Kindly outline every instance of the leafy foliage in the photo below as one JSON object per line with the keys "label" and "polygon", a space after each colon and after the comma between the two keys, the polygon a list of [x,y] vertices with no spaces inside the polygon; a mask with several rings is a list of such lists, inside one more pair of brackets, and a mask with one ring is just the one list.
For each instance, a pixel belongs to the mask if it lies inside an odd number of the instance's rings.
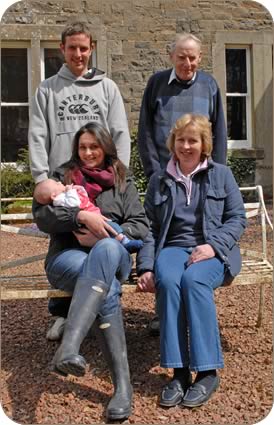
{"label": "leafy foliage", "polygon": [[34,187],[34,181],[31,174],[30,170],[28,154],[28,150],[24,148],[19,150],[18,155],[18,159],[15,165],[2,165],[1,174],[1,198],[10,197],[31,197],[33,193]]}
{"label": "leafy foliage", "polygon": [[148,180],[145,175],[143,169],[139,154],[137,143],[137,130],[133,130],[132,134],[131,135],[132,140],[131,147],[131,155],[130,168],[135,178],[135,182],[139,193],[142,193],[146,191]]}
{"label": "leafy foliage", "polygon": [[256,163],[255,159],[245,158],[236,158],[232,156],[229,156],[227,161],[227,165],[230,167],[239,186],[248,186],[255,183],[255,169]]}

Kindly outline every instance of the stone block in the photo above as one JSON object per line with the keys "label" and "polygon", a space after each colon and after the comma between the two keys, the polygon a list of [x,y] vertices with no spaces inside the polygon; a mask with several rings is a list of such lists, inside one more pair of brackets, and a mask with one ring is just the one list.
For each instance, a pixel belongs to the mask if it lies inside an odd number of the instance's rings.
{"label": "stone block", "polygon": [[108,43],[108,50],[116,54],[117,55],[121,55],[123,54],[122,41],[120,40],[110,40]]}
{"label": "stone block", "polygon": [[61,2],[63,12],[72,14],[74,13],[78,13],[83,11],[83,2],[79,1],[67,0],[63,0],[62,4]]}

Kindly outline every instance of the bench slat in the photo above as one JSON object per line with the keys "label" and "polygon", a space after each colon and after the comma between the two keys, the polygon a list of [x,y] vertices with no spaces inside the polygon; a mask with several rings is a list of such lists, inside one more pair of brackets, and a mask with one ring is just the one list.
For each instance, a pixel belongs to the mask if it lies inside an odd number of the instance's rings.
{"label": "bench slat", "polygon": [[11,221],[29,220],[33,220],[33,216],[32,213],[19,213],[15,214],[16,213],[12,214],[2,214],[1,216],[1,220],[4,221]]}
{"label": "bench slat", "polygon": [[[1,300],[37,298],[44,298],[67,297],[71,295],[70,293],[52,288],[48,282],[45,274],[39,275],[29,275],[7,276],[1,276]],[[243,285],[272,283],[273,266],[266,260],[252,261],[244,259],[241,272],[233,281],[229,286]],[[123,292],[135,292],[137,278],[135,268],[130,277],[129,281],[122,285]]]}
{"label": "bench slat", "polygon": [[[71,296],[71,293],[52,288],[48,282],[38,285],[34,282],[28,285],[28,287],[22,284],[22,288],[20,283],[16,284],[13,282],[12,288],[10,285],[1,285],[1,300],[28,299],[51,298],[59,298],[67,297]],[[124,284],[123,287],[123,292],[136,292],[136,285],[130,284]]]}
{"label": "bench slat", "polygon": [[44,238],[49,238],[49,235],[37,229],[27,228],[22,228],[14,226],[6,225],[1,224],[1,231],[3,231],[11,233],[15,233],[21,235]]}

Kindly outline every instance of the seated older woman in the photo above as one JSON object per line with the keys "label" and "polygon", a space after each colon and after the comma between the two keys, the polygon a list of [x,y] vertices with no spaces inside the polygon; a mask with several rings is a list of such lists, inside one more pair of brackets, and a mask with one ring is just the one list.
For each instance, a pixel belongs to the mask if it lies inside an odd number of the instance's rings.
{"label": "seated older woman", "polygon": [[[172,155],[166,169],[155,173],[150,181],[145,201],[145,209],[151,222],[152,237],[148,238],[138,256],[139,291],[156,291],[157,310],[160,320],[160,355],[162,368],[174,368],[173,379],[163,388],[160,398],[160,405],[170,407],[179,404],[190,407],[200,406],[208,400],[219,385],[218,369],[224,367],[214,297],[214,289],[233,279],[239,273],[241,266],[240,252],[237,243],[243,232],[246,224],[245,211],[240,191],[230,169],[226,166],[215,163],[210,159],[212,144],[211,125],[205,116],[188,114],[178,120],[170,134],[168,145]],[[191,371],[197,372],[193,384]]]}
{"label": "seated older woman", "polygon": [[[130,239],[144,239],[149,231],[148,221],[133,180],[126,168],[118,158],[116,148],[108,131],[96,123],[90,123],[80,128],[75,136],[72,155],[70,161],[57,169],[53,176],[56,180],[68,184],[77,184],[85,188],[91,201],[100,209],[102,213],[82,210],[78,207],[71,207],[44,205],[34,202],[33,213],[39,228],[45,232],[50,233],[50,244],[46,262],[46,271],[49,282],[55,287],[73,293],[61,343],[54,357],[53,364],[56,371],[64,375],[70,374],[83,377],[86,370],[86,360],[79,353],[80,346],[93,323],[97,320],[102,338],[102,346],[110,369],[115,391],[106,411],[107,418],[111,420],[127,418],[131,412],[132,395],[125,337],[120,300],[121,290],[120,282],[126,280],[131,270],[132,261],[128,251],[119,241],[108,236],[114,232],[108,221],[112,220],[120,225],[125,235]],[[35,189],[34,198],[39,192],[39,183]]]}

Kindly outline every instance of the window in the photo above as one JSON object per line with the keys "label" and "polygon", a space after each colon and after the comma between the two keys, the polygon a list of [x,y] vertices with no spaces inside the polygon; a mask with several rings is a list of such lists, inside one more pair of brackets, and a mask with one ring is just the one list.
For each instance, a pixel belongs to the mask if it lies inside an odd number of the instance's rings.
{"label": "window", "polygon": [[230,46],[225,48],[226,80],[226,97],[228,144],[229,148],[246,148],[251,146],[251,118],[250,67],[250,51],[248,47]]}
{"label": "window", "polygon": [[27,146],[28,128],[29,89],[28,82],[28,48],[2,48],[1,51],[1,139],[2,143],[1,148],[1,161],[6,162],[15,162],[17,159],[18,150]]}
{"label": "window", "polygon": [[[228,148],[236,150],[235,154],[242,158],[254,158],[262,160],[260,167],[272,168],[273,124],[273,66],[272,62],[273,32],[268,30],[252,31],[226,31],[216,31],[215,40],[212,46],[212,69],[221,91],[223,106],[226,113],[229,132]],[[265,175],[259,181],[264,181]]]}

